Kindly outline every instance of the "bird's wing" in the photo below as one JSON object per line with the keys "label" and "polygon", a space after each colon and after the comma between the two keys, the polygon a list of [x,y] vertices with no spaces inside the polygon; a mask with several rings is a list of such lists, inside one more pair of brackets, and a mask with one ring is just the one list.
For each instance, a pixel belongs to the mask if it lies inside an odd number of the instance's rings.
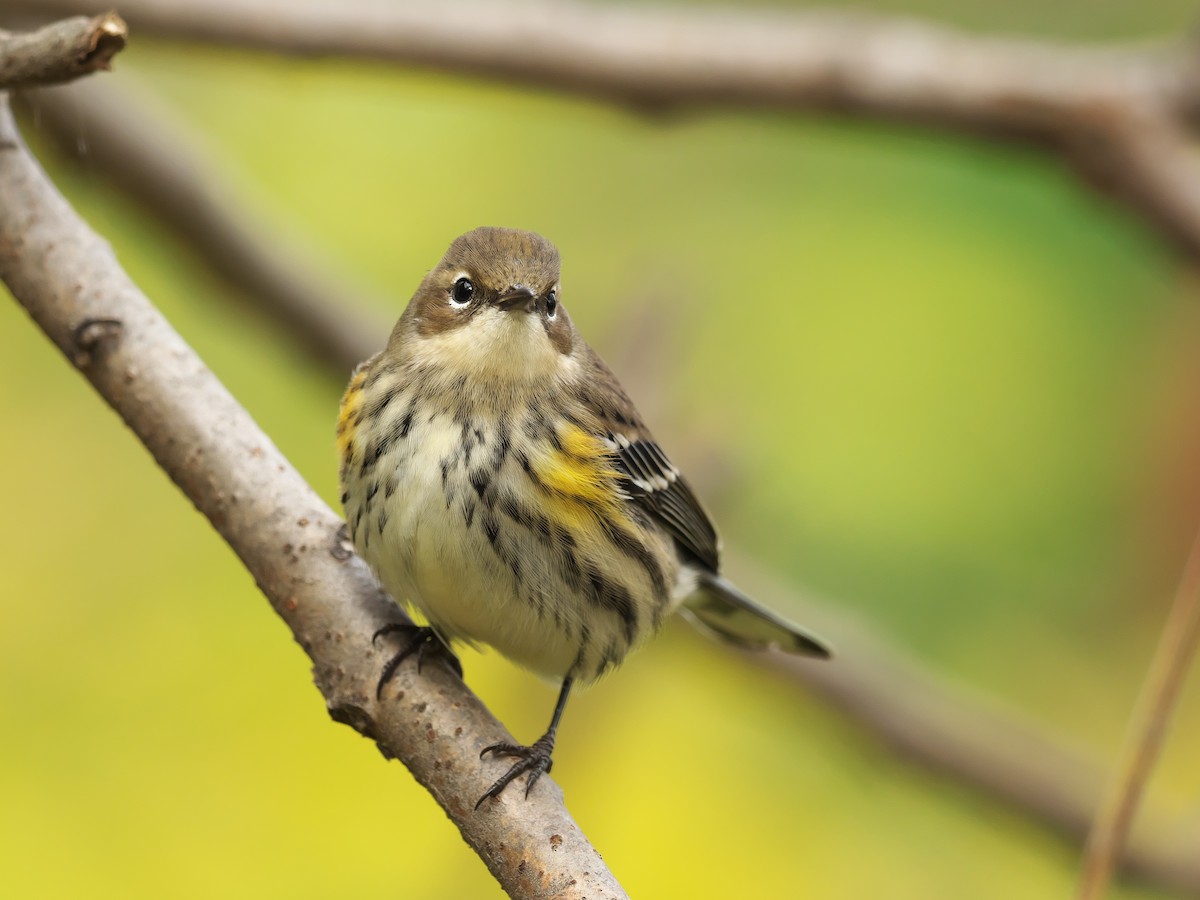
{"label": "bird's wing", "polygon": [[589,391],[583,400],[595,418],[600,437],[612,451],[614,460],[625,479],[624,486],[631,500],[652,515],[683,548],[705,568],[715,573],[719,566],[719,541],[713,524],[689,485],[644,425],[635,407],[607,365],[593,353],[590,362],[594,369],[590,384],[602,386],[601,390]]}
{"label": "bird's wing", "polygon": [[602,388],[598,391],[588,390],[583,400],[596,421],[600,437],[612,451],[614,463],[625,478],[624,486],[631,500],[650,513],[700,566],[698,589],[684,602],[683,615],[702,629],[746,648],[776,647],[790,653],[825,658],[831,656],[827,645],[819,638],[755,602],[719,575],[719,543],[713,524],[682,475],[653,438],[611,370],[593,353],[590,360],[594,368],[588,383]]}

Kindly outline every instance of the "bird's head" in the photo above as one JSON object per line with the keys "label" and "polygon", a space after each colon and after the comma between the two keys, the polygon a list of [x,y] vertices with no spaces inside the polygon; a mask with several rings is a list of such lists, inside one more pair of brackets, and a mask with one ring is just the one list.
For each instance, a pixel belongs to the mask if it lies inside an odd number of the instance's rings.
{"label": "bird's head", "polygon": [[439,264],[425,277],[397,326],[388,347],[468,376],[487,376],[501,381],[550,376],[567,365],[576,342],[575,330],[560,301],[560,255],[552,243],[533,232],[482,226],[455,239]]}

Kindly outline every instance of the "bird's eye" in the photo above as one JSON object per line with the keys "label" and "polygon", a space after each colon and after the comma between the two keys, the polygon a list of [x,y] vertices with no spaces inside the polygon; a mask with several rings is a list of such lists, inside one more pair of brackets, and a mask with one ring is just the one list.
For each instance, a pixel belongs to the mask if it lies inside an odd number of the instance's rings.
{"label": "bird's eye", "polygon": [[557,309],[557,300],[556,291],[552,290],[546,295],[546,304],[547,316],[552,319],[555,318]]}
{"label": "bird's eye", "polygon": [[470,301],[475,291],[475,287],[469,278],[461,277],[454,282],[451,291],[451,304],[456,307],[460,308],[466,306]]}

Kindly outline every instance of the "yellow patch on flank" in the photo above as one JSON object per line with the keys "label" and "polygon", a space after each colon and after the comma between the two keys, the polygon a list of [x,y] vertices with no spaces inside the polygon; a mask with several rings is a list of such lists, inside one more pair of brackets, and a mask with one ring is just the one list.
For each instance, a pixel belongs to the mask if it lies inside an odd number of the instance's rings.
{"label": "yellow patch on flank", "polygon": [[337,447],[340,458],[346,459],[353,451],[355,435],[357,430],[357,417],[362,407],[362,390],[369,368],[363,365],[353,376],[341,400],[337,425]]}
{"label": "yellow patch on flank", "polygon": [[554,449],[535,464],[535,472],[539,481],[551,493],[558,516],[576,527],[582,526],[597,513],[612,515],[618,507],[620,474],[610,463],[608,448],[597,438],[575,426],[568,426],[559,435],[562,450]]}

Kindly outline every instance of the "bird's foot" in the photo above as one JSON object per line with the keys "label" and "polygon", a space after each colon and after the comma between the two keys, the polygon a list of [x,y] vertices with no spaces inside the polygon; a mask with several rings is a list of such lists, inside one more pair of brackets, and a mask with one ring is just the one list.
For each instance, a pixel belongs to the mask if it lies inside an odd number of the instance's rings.
{"label": "bird's foot", "polygon": [[486,799],[498,797],[511,782],[522,774],[528,773],[525,791],[526,798],[542,774],[550,772],[553,762],[554,735],[551,731],[529,746],[524,746],[506,743],[497,743],[484,748],[479,755],[481,759],[489,755],[512,757],[517,760],[480,798],[474,807],[478,809]]}
{"label": "bird's foot", "polygon": [[402,662],[416,653],[418,673],[420,672],[427,656],[437,656],[461,679],[463,675],[462,663],[432,627],[396,622],[383,626],[373,634],[372,642],[376,643],[378,639],[387,635],[399,632],[407,634],[408,640],[399,651],[384,665],[377,686],[377,699],[382,699],[383,689],[391,679]]}

